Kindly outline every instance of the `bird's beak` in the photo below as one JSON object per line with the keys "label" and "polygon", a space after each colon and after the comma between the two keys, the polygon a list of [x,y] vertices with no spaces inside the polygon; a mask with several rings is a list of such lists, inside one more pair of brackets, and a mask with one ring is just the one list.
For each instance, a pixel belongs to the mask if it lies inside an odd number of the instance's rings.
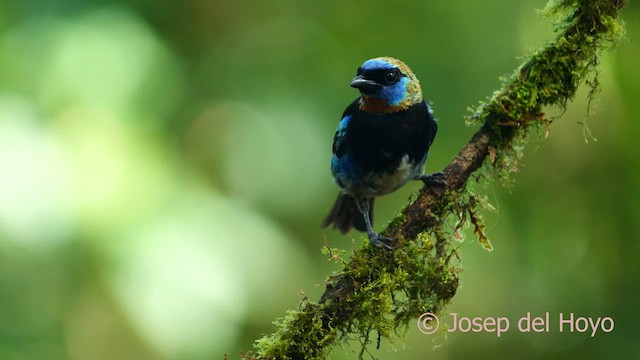
{"label": "bird's beak", "polygon": [[354,78],[350,84],[351,87],[358,89],[363,93],[367,94],[371,94],[376,92],[381,86],[381,85],[371,80],[364,79],[363,75],[359,75]]}

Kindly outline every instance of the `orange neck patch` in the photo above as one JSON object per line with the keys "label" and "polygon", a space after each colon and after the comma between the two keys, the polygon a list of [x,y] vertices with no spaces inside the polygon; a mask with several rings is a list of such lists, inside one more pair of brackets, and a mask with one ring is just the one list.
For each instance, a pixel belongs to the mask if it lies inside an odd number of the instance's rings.
{"label": "orange neck patch", "polygon": [[398,106],[391,106],[385,101],[381,99],[373,97],[365,98],[366,97],[361,97],[359,104],[360,109],[368,112],[377,113],[388,113],[397,112],[403,110]]}

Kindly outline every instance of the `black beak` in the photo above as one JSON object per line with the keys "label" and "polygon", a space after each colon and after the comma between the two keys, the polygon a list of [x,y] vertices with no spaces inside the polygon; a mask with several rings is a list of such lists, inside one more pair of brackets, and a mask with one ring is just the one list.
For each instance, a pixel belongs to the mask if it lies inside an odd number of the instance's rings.
{"label": "black beak", "polygon": [[351,87],[358,89],[365,94],[373,94],[378,91],[381,87],[381,85],[371,80],[364,79],[363,75],[359,75],[354,78],[350,84]]}

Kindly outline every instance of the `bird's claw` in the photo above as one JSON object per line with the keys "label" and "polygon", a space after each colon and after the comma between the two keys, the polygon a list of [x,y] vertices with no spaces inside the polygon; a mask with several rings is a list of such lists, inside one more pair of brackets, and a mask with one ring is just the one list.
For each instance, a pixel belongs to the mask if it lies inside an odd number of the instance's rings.
{"label": "bird's claw", "polygon": [[417,180],[421,180],[427,186],[436,186],[447,187],[448,183],[443,178],[445,174],[442,172],[435,172],[437,173],[429,174],[423,174],[417,177]]}
{"label": "bird's claw", "polygon": [[386,237],[381,236],[378,234],[374,233],[368,235],[370,243],[373,247],[381,247],[388,250],[392,250],[394,246],[391,246],[393,239]]}

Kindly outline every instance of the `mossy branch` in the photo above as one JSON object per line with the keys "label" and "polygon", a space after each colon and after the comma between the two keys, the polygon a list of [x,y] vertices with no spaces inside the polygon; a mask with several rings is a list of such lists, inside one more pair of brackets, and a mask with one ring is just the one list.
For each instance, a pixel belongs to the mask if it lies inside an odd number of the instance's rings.
{"label": "mossy branch", "polygon": [[459,260],[457,248],[452,240],[461,239],[460,228],[472,225],[482,245],[490,250],[491,246],[484,234],[484,224],[480,215],[482,208],[490,207],[483,198],[471,192],[466,186],[470,178],[481,166],[489,176],[477,176],[479,182],[493,178],[504,182],[517,168],[524,144],[532,126],[547,130],[551,122],[542,112],[542,106],[553,105],[563,107],[572,99],[581,84],[587,83],[594,87],[597,83],[595,67],[602,52],[616,44],[623,37],[623,27],[617,15],[627,0],[563,0],[550,2],[546,11],[563,17],[556,27],[558,37],[528,59],[503,85],[488,102],[480,104],[467,119],[469,123],[482,123],[481,127],[444,170],[448,188],[424,187],[416,200],[410,204],[388,225],[383,235],[395,239],[395,251],[384,251],[365,246],[345,261],[333,249],[326,248],[330,255],[344,263],[344,269],[328,278],[325,292],[318,303],[304,298],[298,308],[276,322],[277,331],[256,341],[256,351],[246,358],[266,359],[324,359],[340,340],[357,338],[363,343],[362,357],[373,331],[377,334],[377,343],[383,337],[391,340],[404,334],[412,320],[424,312],[440,313],[456,293],[458,286]]}

